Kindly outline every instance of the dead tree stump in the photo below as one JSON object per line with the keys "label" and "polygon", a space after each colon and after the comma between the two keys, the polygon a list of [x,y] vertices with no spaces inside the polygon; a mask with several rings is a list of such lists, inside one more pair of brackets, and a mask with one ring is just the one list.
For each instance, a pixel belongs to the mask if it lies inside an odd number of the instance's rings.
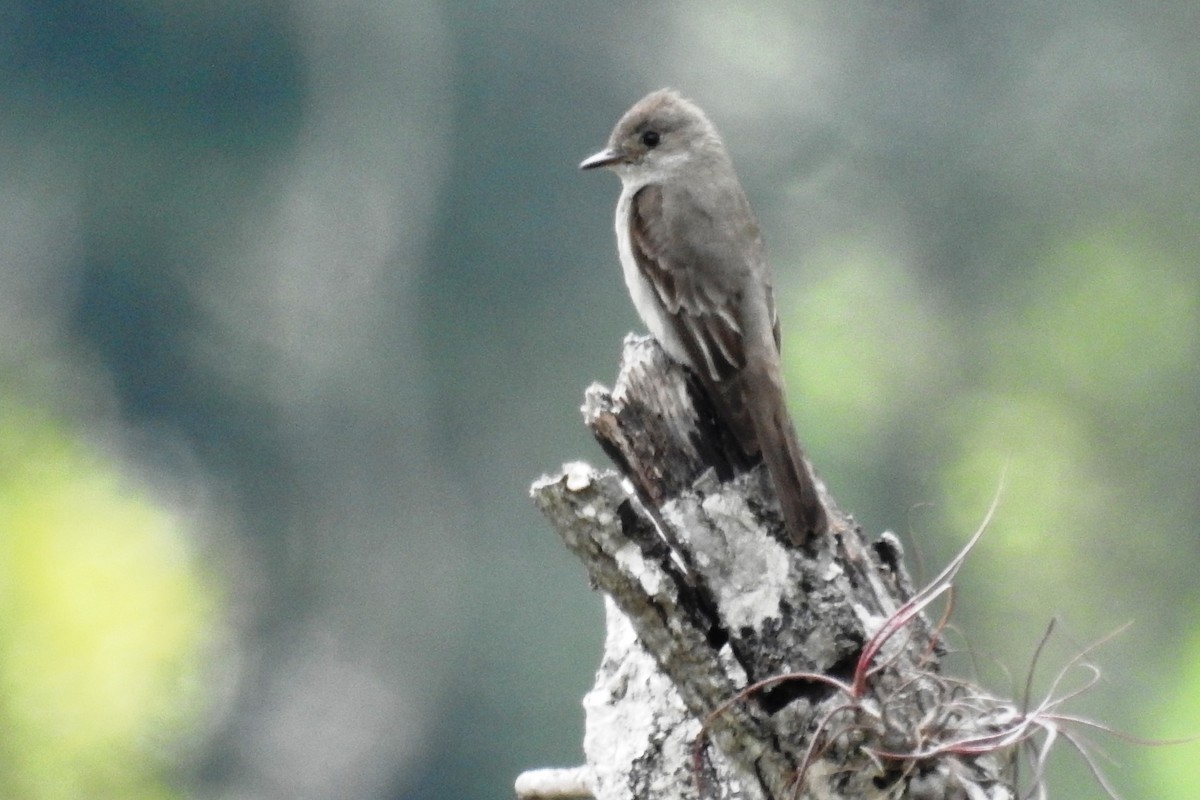
{"label": "dead tree stump", "polygon": [[622,367],[614,390],[595,385],[586,392],[585,421],[620,472],[575,463],[533,484],[533,499],[606,597],[608,638],[595,686],[585,699],[587,765],[558,778],[542,771],[523,774],[517,789],[524,797],[581,796],[586,792],[600,800],[687,798],[885,798],[1003,800],[1013,797],[1003,749],[970,753],[945,746],[999,727],[1002,704],[979,705],[976,690],[939,676],[937,633],[921,613],[904,614],[913,595],[897,538],[889,532],[868,543],[851,516],[840,511],[823,485],[820,489],[832,530],[798,548],[788,540],[766,468],[740,466],[685,368],[671,361],[651,337],[630,337],[625,342]]}

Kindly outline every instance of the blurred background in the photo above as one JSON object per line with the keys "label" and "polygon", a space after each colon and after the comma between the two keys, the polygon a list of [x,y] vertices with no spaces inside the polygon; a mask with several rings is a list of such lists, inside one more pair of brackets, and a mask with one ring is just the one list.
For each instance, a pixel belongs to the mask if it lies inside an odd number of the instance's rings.
{"label": "blurred background", "polygon": [[[632,101],[667,84],[696,99],[721,127],[762,224],[777,278],[791,401],[803,441],[836,496],[871,532],[898,531],[917,577],[931,577],[973,532],[1006,471],[999,516],[957,582],[954,644],[972,649],[952,665],[1007,696],[1019,696],[1037,640],[1052,617],[1060,621],[1034,681],[1039,697],[1073,654],[1127,622],[1133,625],[1093,654],[1105,679],[1064,708],[1145,738],[1200,734],[1200,369],[1200,94],[1200,8],[1193,1],[1155,4],[885,2],[614,3],[4,0],[0,9],[0,798],[505,798],[521,769],[581,761],[582,709],[603,639],[601,600],[526,498],[530,481],[573,458],[604,463],[577,413],[587,383],[613,380],[622,335],[640,327],[621,283],[610,222],[619,181],[576,171]],[[1200,744],[1145,748],[1089,731],[1103,768],[1123,797],[1192,798],[1200,775]],[[1054,798],[1101,797],[1082,760],[1062,746],[1049,779]]]}

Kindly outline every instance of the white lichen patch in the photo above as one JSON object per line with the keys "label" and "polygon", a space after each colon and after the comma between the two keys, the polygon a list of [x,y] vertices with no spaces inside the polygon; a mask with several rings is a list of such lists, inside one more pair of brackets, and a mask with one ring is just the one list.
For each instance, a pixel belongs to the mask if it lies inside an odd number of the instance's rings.
{"label": "white lichen patch", "polygon": [[[785,597],[789,587],[789,565],[787,553],[779,543],[765,533],[741,497],[732,492],[720,492],[705,498],[701,507],[703,514],[712,525],[694,525],[690,543],[702,570],[709,569],[708,582],[713,591],[724,620],[729,626],[760,628],[764,620],[779,616],[781,598]],[[713,572],[709,565],[719,565],[719,572]]]}
{"label": "white lichen patch", "polygon": [[635,792],[629,782],[632,777],[644,781],[643,792],[656,784],[657,790],[646,794],[657,797],[669,796],[672,781],[681,795],[690,782],[690,745],[699,731],[699,723],[690,718],[670,681],[660,672],[650,655],[641,647],[627,618],[606,597],[607,637],[604,657],[593,688],[585,697],[583,703],[587,717],[584,747],[588,762],[594,768],[593,787],[597,800],[634,800]]}
{"label": "white lichen patch", "polygon": [[663,574],[656,566],[647,563],[641,550],[638,546],[631,542],[618,550],[614,555],[614,559],[626,573],[636,578],[644,591],[651,597],[657,596],[662,589]]}
{"label": "white lichen patch", "polygon": [[589,488],[592,484],[595,472],[592,467],[585,462],[576,461],[565,464],[563,468],[563,474],[567,490],[573,492],[579,492]]}

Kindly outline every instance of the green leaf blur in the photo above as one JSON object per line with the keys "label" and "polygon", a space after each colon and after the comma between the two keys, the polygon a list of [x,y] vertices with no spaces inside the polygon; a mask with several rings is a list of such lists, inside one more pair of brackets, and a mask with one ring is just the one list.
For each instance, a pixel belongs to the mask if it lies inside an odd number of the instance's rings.
{"label": "green leaf blur", "polygon": [[[1137,732],[1144,736],[1160,736],[1193,737],[1200,735],[1200,636],[1197,632],[1181,647],[1180,668],[1171,678],[1173,691],[1167,692],[1155,708],[1147,709],[1145,730]],[[1200,760],[1196,759],[1195,741],[1186,746],[1168,745],[1153,747],[1138,764],[1147,786],[1154,787],[1154,797],[1192,797],[1200,779]]]}
{"label": "green leaf blur", "polygon": [[57,420],[21,407],[9,397],[0,416],[0,694],[0,796],[34,800],[64,798],[167,798],[177,796],[160,772],[200,710],[199,658],[211,627],[215,600],[174,515],[140,494],[116,469],[74,438]]}
{"label": "green leaf blur", "polygon": [[[1029,261],[965,314],[899,257],[847,245],[835,256],[812,259],[807,269],[819,277],[784,301],[785,357],[799,425],[821,469],[836,487],[907,485],[893,495],[850,497],[846,505],[860,512],[878,503],[887,522],[913,534],[918,560],[927,575],[975,530],[994,493],[1000,488],[1000,510],[968,563],[956,618],[966,632],[988,624],[986,649],[974,651],[995,690],[1008,693],[1020,685],[1039,630],[1053,615],[1067,620],[1037,672],[1035,696],[1082,647],[1084,638],[1100,637],[1134,617],[1134,623],[1117,641],[1153,642],[1159,625],[1170,625],[1183,587],[1170,580],[1148,580],[1160,564],[1178,557],[1176,539],[1158,533],[1187,527],[1187,509],[1154,498],[1189,496],[1195,490],[1190,441],[1162,423],[1172,418],[1188,425],[1200,331],[1200,305],[1192,269],[1130,225],[1074,230],[1026,249]],[[1195,703],[1197,644],[1161,653],[1162,679],[1177,671],[1177,702],[1127,710],[1148,738],[1199,733]],[[1195,747],[1181,746],[1122,751],[1125,760],[1142,766],[1161,797],[1191,797]],[[1137,671],[1107,656],[1116,643],[1095,657],[1108,680],[1070,709],[1101,722],[1119,718],[1123,694],[1112,689]],[[1124,586],[1137,579],[1163,612],[1156,618],[1136,618],[1136,605],[1122,592],[1096,603],[1097,588]],[[1080,761],[1061,765],[1083,785],[1091,785]],[[1090,732],[1102,750],[1113,750],[1115,741]],[[895,510],[904,503],[920,512],[898,520]],[[931,532],[941,536],[928,552]]]}

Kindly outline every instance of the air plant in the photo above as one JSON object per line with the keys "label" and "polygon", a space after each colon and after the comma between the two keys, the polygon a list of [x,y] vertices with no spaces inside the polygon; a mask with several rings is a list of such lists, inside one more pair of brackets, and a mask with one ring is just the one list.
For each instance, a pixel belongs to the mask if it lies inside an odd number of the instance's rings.
{"label": "air plant", "polygon": [[[734,705],[780,683],[799,681],[826,685],[843,699],[817,719],[793,780],[794,796],[800,797],[812,766],[834,746],[855,748],[873,764],[895,790],[893,797],[930,798],[962,795],[973,798],[994,797],[979,786],[979,772],[972,767],[971,760],[996,759],[1011,770],[1011,796],[1018,796],[1020,755],[1026,755],[1031,771],[1021,800],[1046,800],[1045,771],[1050,752],[1059,740],[1065,741],[1079,754],[1100,787],[1111,800],[1121,800],[1099,766],[1084,731],[1099,731],[1146,745],[1181,743],[1194,740],[1147,741],[1124,735],[1105,725],[1064,711],[1065,706],[1095,686],[1102,672],[1086,659],[1098,647],[1125,630],[1128,623],[1081,650],[1059,670],[1042,700],[1031,707],[1032,683],[1039,658],[1055,626],[1052,620],[1034,652],[1021,704],[999,699],[962,680],[938,674],[933,651],[948,621],[953,604],[953,580],[991,522],[997,506],[998,492],[978,529],[962,549],[933,580],[885,619],[861,649],[849,682],[821,673],[803,671],[778,675],[751,684],[715,709],[704,721],[692,751],[698,786],[707,732],[716,718]],[[910,662],[902,659],[903,647],[886,660],[879,659],[886,644],[943,595],[949,599],[924,653]],[[1078,688],[1063,689],[1070,676],[1082,671],[1086,677]],[[994,776],[1005,769],[986,771]],[[886,671],[887,680],[875,680]]]}

